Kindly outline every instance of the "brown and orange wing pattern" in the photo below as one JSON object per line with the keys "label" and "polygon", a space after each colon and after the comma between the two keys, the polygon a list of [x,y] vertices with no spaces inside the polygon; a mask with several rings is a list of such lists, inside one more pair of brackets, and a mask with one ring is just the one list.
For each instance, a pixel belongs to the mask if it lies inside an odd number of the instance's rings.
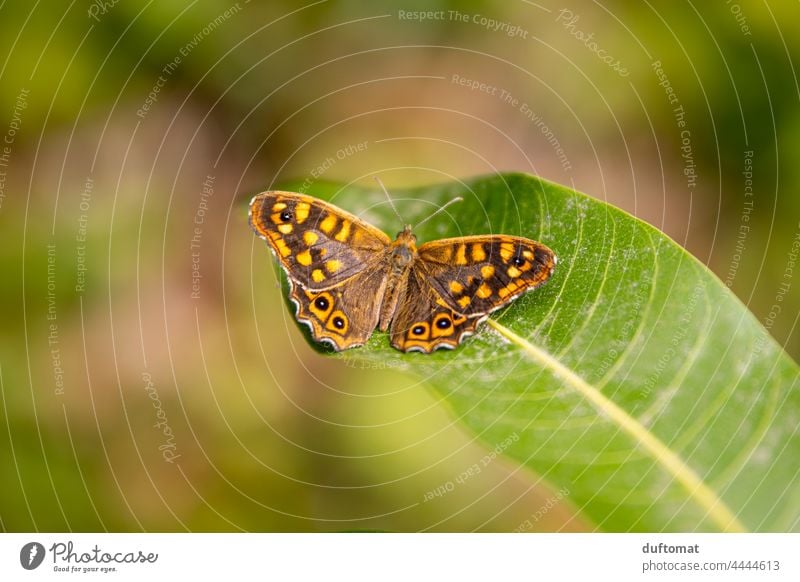
{"label": "brown and orange wing pattern", "polygon": [[437,349],[454,349],[468,336],[474,333],[476,327],[486,316],[478,316],[468,317],[455,311],[437,296],[427,282],[419,277],[417,272],[412,271],[403,296],[401,296],[390,328],[390,341],[392,346],[399,350],[407,352],[414,351],[429,353]]}
{"label": "brown and orange wing pattern", "polygon": [[292,285],[290,298],[296,307],[296,317],[298,321],[307,325],[316,341],[327,344],[337,351],[359,346],[366,342],[378,324],[380,302],[383,296],[387,281],[386,273],[378,269],[371,269],[357,274],[347,281],[327,290],[313,291],[298,285]]}
{"label": "brown and orange wing pattern", "polygon": [[374,266],[382,260],[391,241],[383,232],[351,214],[315,198],[297,193],[278,191],[269,191],[256,196],[251,200],[249,213],[251,226],[257,234],[267,242],[290,279],[304,288],[314,291],[329,289]]}
{"label": "brown and orange wing pattern", "polygon": [[[270,191],[255,196],[250,203],[250,223],[256,233],[268,243],[288,277],[297,320],[308,325],[315,340],[326,343],[338,351],[364,344],[378,324],[392,268],[390,257],[392,241],[381,231],[339,208],[306,195],[280,191]],[[429,353],[437,349],[457,347],[492,312],[547,281],[553,273],[556,262],[555,254],[542,243],[519,237],[497,235],[464,237],[430,242],[419,247],[412,268],[392,283],[398,296],[391,318],[391,343],[396,349]]]}
{"label": "brown and orange wing pattern", "polygon": [[467,317],[473,317],[488,314],[506,305],[521,295],[545,283],[553,273],[557,260],[555,254],[543,244],[526,238],[503,235],[474,236],[427,242],[418,249],[419,259],[415,267],[418,277],[429,285],[440,299],[456,312]]}

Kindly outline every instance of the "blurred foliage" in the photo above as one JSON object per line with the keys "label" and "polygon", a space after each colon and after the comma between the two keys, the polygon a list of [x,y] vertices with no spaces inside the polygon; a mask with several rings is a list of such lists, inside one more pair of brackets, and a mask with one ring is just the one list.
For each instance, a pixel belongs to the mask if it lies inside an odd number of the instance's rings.
{"label": "blurred foliage", "polygon": [[[541,479],[513,464],[497,465],[484,479],[427,504],[423,496],[482,456],[485,449],[451,419],[431,392],[393,370],[362,370],[323,359],[308,348],[284,309],[271,262],[247,229],[242,198],[287,178],[361,181],[378,171],[389,185],[423,184],[503,170],[536,173],[624,208],[666,232],[721,276],[795,359],[800,355],[800,293],[788,260],[800,226],[798,142],[797,7],[793,3],[739,1],[739,21],[730,3],[651,5],[580,0],[567,7],[579,20],[572,25],[625,64],[631,75],[620,78],[558,19],[560,5],[507,2],[226,2],[210,0],[181,4],[120,0],[115,3],[4,3],[0,9],[0,141],[15,129],[0,187],[0,264],[2,417],[9,430],[0,430],[0,462],[9,480],[0,502],[2,528],[164,530],[515,529],[555,495]],[[659,59],[686,113],[699,186],[687,189],[676,118],[651,64]],[[145,370],[152,375],[183,455],[180,467],[162,461],[153,408],[141,381]],[[215,179],[202,232],[201,299],[191,299],[193,224],[207,175]],[[536,523],[535,529],[592,528],[575,517],[567,499]],[[56,395],[47,302],[54,297],[65,393]],[[744,153],[753,150],[754,202],[742,248]],[[550,128],[570,161],[566,170],[544,132],[519,109],[523,102]],[[399,10],[458,11],[469,18],[420,21],[399,17]],[[513,37],[471,20],[474,14],[523,28],[527,38]],[[454,75],[506,91],[518,104],[453,82]],[[265,346],[252,328],[256,315],[273,323]],[[85,246],[86,290],[76,293],[78,255]],[[48,243],[55,245],[54,296],[48,297]],[[337,151],[366,141],[365,152],[338,158]],[[138,116],[161,77],[165,78],[149,109]],[[88,241],[77,239],[85,215]]]}

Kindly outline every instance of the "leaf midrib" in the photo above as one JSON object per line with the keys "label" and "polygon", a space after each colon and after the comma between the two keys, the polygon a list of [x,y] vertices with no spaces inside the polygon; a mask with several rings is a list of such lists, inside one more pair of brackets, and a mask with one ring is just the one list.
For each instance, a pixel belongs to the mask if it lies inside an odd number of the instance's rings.
{"label": "leaf midrib", "polygon": [[570,387],[590,402],[598,412],[615,424],[651,455],[656,462],[684,488],[695,503],[704,509],[711,520],[724,532],[743,532],[748,531],[715,492],[672,450],[649,430],[580,376],[548,353],[493,319],[489,319],[487,323],[505,338],[520,348],[527,356],[562,380],[566,386]]}

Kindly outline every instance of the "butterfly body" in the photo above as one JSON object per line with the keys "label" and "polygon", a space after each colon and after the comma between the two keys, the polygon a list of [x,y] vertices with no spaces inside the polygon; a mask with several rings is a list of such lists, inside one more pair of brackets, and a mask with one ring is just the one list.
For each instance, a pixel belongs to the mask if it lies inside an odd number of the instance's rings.
{"label": "butterfly body", "polygon": [[397,307],[399,296],[399,292],[403,290],[403,284],[407,279],[415,261],[418,256],[416,246],[416,238],[411,232],[411,226],[406,226],[405,230],[398,234],[397,238],[391,245],[388,256],[388,276],[386,290],[381,302],[381,312],[378,328],[382,331],[387,331]]}
{"label": "butterfly body", "polygon": [[315,340],[328,344],[338,351],[364,344],[374,330],[389,331],[392,346],[403,351],[431,352],[441,348],[455,348],[491,313],[549,279],[556,264],[556,256],[545,245],[528,239],[504,235],[472,236],[428,242],[419,247],[409,225],[393,241],[381,231],[346,211],[310,196],[290,192],[270,191],[255,196],[250,203],[250,223],[257,234],[267,242],[287,275],[290,285],[290,298],[297,307],[297,320],[308,325]]}

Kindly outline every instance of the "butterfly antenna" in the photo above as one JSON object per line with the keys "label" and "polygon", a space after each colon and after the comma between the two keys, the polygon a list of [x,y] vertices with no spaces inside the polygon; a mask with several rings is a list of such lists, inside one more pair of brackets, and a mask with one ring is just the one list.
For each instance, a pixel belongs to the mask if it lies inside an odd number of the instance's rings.
{"label": "butterfly antenna", "polygon": [[378,176],[374,176],[375,181],[378,183],[385,194],[390,206],[400,221],[401,224],[405,224],[395,205],[388,192],[385,186]]}
{"label": "butterfly antenna", "polygon": [[429,220],[442,212],[449,206],[455,203],[463,201],[463,197],[457,197],[452,199],[438,209],[426,218],[413,227],[415,229],[417,228]]}

